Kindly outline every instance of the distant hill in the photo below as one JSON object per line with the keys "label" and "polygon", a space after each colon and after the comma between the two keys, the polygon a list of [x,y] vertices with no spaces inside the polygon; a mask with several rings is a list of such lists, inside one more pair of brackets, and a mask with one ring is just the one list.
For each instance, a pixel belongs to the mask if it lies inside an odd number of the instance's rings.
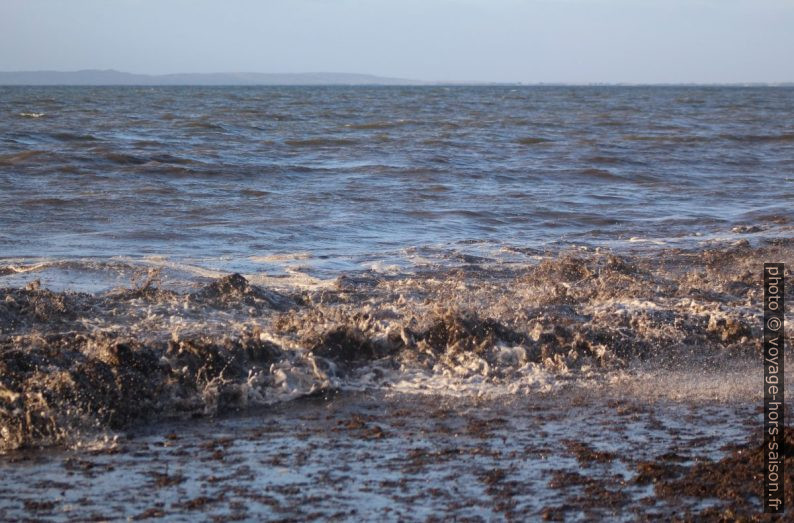
{"label": "distant hill", "polygon": [[0,72],[0,85],[198,85],[202,86],[221,85],[232,85],[236,86],[247,85],[415,85],[424,83],[405,79],[382,77],[360,74],[336,73],[308,73],[286,74],[264,73],[195,73],[156,75],[133,74],[112,70],[82,70],[72,72],[42,71]]}

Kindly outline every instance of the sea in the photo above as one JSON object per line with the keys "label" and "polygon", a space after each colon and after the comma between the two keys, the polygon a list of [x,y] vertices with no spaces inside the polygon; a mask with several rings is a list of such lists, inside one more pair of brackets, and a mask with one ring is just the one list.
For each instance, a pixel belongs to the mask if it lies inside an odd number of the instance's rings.
{"label": "sea", "polygon": [[[501,86],[0,87],[0,452],[0,519],[282,519],[393,520],[638,519],[721,514],[726,505],[757,511],[760,499],[724,500],[719,491],[678,496],[680,476],[703,460],[716,460],[760,430],[763,262],[785,262],[788,294],[794,254],[794,88],[762,86]],[[782,332],[790,348],[793,334],[789,323]]]}

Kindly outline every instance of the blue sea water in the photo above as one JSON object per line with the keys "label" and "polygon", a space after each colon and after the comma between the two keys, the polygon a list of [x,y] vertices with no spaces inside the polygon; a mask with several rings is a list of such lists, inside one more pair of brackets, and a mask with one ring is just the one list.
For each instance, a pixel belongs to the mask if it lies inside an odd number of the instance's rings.
{"label": "blue sea water", "polygon": [[284,259],[299,260],[301,270],[323,275],[376,266],[407,268],[419,260],[443,265],[472,255],[487,258],[575,246],[640,247],[662,243],[685,246],[739,232],[781,235],[794,216],[794,89],[779,87],[434,87],[0,87],[0,263],[130,260],[157,258],[220,271],[280,273]]}

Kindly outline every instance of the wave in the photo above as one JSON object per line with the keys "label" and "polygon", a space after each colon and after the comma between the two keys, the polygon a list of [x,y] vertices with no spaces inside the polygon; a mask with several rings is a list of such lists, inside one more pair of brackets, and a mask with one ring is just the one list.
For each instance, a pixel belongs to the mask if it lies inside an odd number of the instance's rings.
{"label": "wave", "polygon": [[200,164],[201,162],[188,158],[178,156],[171,154],[164,153],[151,156],[149,161],[165,164],[187,165],[191,165]]}
{"label": "wave", "polygon": [[757,135],[749,134],[740,135],[734,134],[725,134],[721,135],[721,138],[728,140],[740,142],[756,144],[761,143],[790,143],[794,142],[794,133],[783,133],[779,134],[761,134]]}
{"label": "wave", "polygon": [[624,141],[649,142],[664,144],[694,144],[707,143],[713,141],[714,137],[693,135],[673,134],[626,134],[621,137]]}
{"label": "wave", "polygon": [[356,124],[345,124],[345,129],[362,130],[367,130],[390,129],[418,123],[418,122],[411,120],[401,119],[399,120],[375,121]]}
{"label": "wave", "polygon": [[103,155],[104,158],[110,162],[121,165],[141,165],[147,163],[148,160],[142,157],[134,155],[122,153],[111,152]]}
{"label": "wave", "polygon": [[[86,432],[119,428],[155,418],[211,415],[252,405],[265,405],[331,390],[371,389],[482,396],[546,393],[573,379],[598,379],[642,363],[646,369],[680,365],[690,367],[756,357],[761,349],[759,259],[792,260],[793,241],[781,241],[753,249],[746,241],[721,249],[689,251],[662,248],[650,254],[618,256],[610,252],[580,251],[540,257],[537,263],[487,269],[474,257],[466,266],[413,273],[367,271],[338,277],[334,284],[316,288],[263,288],[237,274],[220,277],[203,286],[182,292],[159,287],[156,270],[140,285],[95,294],[46,290],[34,281],[25,287],[0,289],[0,448],[66,443]],[[784,333],[791,344],[792,329]]]}
{"label": "wave", "polygon": [[240,195],[245,196],[257,198],[262,197],[269,196],[272,192],[268,191],[253,189],[243,189],[239,191]]}
{"label": "wave", "polygon": [[724,134],[707,136],[697,135],[667,134],[655,134],[651,135],[631,134],[622,135],[622,139],[626,141],[651,142],[661,143],[665,144],[669,143],[682,144],[697,144],[708,143],[722,140],[754,144],[773,143],[787,143],[794,142],[794,133],[783,133],[779,134]]}
{"label": "wave", "polygon": [[607,180],[614,181],[621,180],[625,181],[625,178],[615,174],[610,171],[605,169],[591,168],[583,169],[577,173],[584,177]]}
{"label": "wave", "polygon": [[56,207],[62,207],[76,205],[85,205],[84,201],[80,199],[67,199],[52,197],[45,197],[41,198],[33,198],[22,200],[18,203],[24,207],[33,206]]}
{"label": "wave", "polygon": [[18,163],[23,162],[27,160],[46,153],[47,155],[48,151],[40,150],[30,150],[17,153],[5,154],[0,155],[0,165],[14,165]]}
{"label": "wave", "polygon": [[517,140],[516,143],[523,145],[535,145],[551,143],[552,140],[540,137],[525,137]]}
{"label": "wave", "polygon": [[302,139],[286,140],[285,143],[290,146],[298,148],[311,147],[320,147],[331,146],[329,147],[355,145],[359,141],[345,138],[332,138],[328,137],[326,138],[316,138]]}
{"label": "wave", "polygon": [[[224,132],[227,130],[223,125],[209,121],[205,119],[199,119],[197,120],[191,120],[180,122],[179,126],[185,128],[189,129],[202,130]],[[172,119],[163,115],[162,119]],[[174,117],[170,115],[172,118]]]}
{"label": "wave", "polygon": [[68,132],[57,132],[48,134],[53,138],[60,141],[69,142],[75,142],[96,141],[100,140],[97,137],[90,134],[83,134]]}

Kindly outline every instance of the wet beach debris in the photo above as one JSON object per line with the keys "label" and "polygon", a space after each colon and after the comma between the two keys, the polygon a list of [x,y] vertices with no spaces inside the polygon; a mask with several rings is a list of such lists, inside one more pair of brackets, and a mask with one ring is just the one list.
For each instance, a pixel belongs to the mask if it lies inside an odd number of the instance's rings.
{"label": "wet beach debris", "polygon": [[[219,278],[190,293],[160,288],[155,278],[136,288],[96,294],[51,291],[38,285],[0,289],[0,449],[65,442],[79,433],[125,427],[146,420],[178,416],[202,416],[346,388],[390,387],[400,383],[437,391],[474,386],[506,395],[537,386],[541,392],[575,375],[594,377],[641,362],[657,367],[702,365],[754,357],[760,353],[761,275],[756,269],[758,258],[792,259],[793,245],[784,241],[754,248],[745,243],[700,251],[667,250],[649,256],[590,251],[558,254],[536,264],[489,271],[472,264],[463,267],[385,277],[354,276],[331,288],[278,291],[254,285],[238,273]],[[791,345],[792,330],[784,332]]]}

